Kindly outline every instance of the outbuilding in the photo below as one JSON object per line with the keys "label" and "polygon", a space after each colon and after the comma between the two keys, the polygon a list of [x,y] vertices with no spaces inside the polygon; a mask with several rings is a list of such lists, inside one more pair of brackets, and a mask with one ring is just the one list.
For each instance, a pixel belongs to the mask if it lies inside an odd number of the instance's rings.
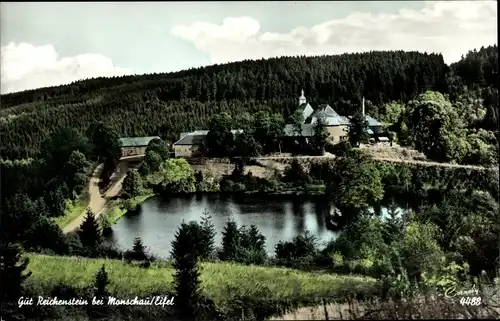
{"label": "outbuilding", "polygon": [[144,155],[147,147],[150,141],[154,139],[160,139],[160,136],[149,136],[147,137],[125,137],[119,139],[121,144],[122,157]]}

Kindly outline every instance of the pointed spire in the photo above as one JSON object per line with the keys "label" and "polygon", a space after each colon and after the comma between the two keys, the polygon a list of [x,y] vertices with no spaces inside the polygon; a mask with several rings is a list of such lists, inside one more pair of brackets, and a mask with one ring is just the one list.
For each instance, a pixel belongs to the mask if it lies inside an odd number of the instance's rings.
{"label": "pointed spire", "polygon": [[307,101],[304,95],[304,91],[302,88],[301,92],[301,96],[299,98],[299,106],[307,102]]}

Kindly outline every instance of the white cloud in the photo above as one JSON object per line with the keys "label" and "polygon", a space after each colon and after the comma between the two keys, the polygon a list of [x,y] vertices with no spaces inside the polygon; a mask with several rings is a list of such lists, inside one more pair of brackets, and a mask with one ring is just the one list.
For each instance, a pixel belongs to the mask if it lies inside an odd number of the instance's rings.
{"label": "white cloud", "polygon": [[114,66],[112,60],[100,54],[83,54],[72,57],[60,57],[52,45],[41,46],[35,46],[25,43],[11,43],[1,48],[1,62],[0,66],[1,80],[1,94],[15,92],[29,89],[66,84],[79,80],[89,78],[96,77],[119,76],[133,73],[130,70]]}
{"label": "white cloud", "polygon": [[337,54],[349,52],[358,52],[374,50],[413,50],[442,53],[446,63],[458,61],[468,50],[497,43],[497,8],[496,1],[427,1],[423,10],[402,9],[396,14],[378,14],[354,12],[344,18],[321,23],[309,28],[299,27],[286,33],[274,33],[261,31],[259,22],[250,17],[226,18],[220,25],[204,22],[198,22],[191,25],[179,25],[171,28],[171,34],[182,39],[192,42],[198,50],[208,54],[212,63],[224,63],[248,59],[256,59],[280,56]]}

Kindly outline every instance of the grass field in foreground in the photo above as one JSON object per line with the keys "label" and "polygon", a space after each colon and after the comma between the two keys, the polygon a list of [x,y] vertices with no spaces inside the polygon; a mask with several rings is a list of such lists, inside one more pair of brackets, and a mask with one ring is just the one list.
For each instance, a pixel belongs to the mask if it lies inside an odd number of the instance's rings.
{"label": "grass field in foreground", "polygon": [[[217,304],[222,304],[229,301],[238,296],[254,296],[264,299],[281,300],[298,296],[325,297],[333,297],[340,298],[345,291],[357,293],[364,292],[374,283],[374,279],[352,276],[340,276],[328,274],[317,274],[282,268],[250,266],[230,263],[201,263],[200,268],[203,293],[210,297]],[[168,262],[154,263],[149,269],[123,263],[118,260],[49,256],[34,254],[27,254],[30,260],[27,270],[34,272],[26,281],[27,286],[38,295],[48,295],[53,287],[60,282],[82,289],[92,284],[97,271],[104,264],[111,282],[108,288],[113,296],[122,298],[164,293],[172,290],[173,269]]]}

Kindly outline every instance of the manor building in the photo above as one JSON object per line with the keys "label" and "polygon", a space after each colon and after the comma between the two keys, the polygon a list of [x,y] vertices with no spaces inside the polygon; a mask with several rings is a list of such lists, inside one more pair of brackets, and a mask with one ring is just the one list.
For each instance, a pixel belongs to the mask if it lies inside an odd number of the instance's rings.
{"label": "manor building", "polygon": [[[304,122],[302,125],[302,136],[308,138],[313,136],[315,125],[320,117],[324,120],[330,139],[331,143],[336,144],[347,139],[351,116],[341,116],[330,106],[326,104],[319,105],[315,111],[304,95],[303,89],[299,98],[298,107],[303,115]],[[363,97],[362,106],[362,113],[368,123],[367,133],[375,140],[384,141],[388,140],[387,138],[379,135],[384,133],[384,125],[374,118],[365,114],[365,101]],[[285,127],[285,136],[295,136],[298,134],[294,133],[292,124],[287,124]]]}
{"label": "manor building", "polygon": [[[307,100],[302,89],[298,102],[298,108],[302,113],[304,121],[302,127],[301,137],[308,141],[314,134],[315,127],[317,122],[320,117],[324,119],[331,143],[336,144],[347,139],[350,121],[351,116],[341,116],[330,106],[326,104],[319,105],[316,111]],[[179,140],[173,144],[174,152],[176,157],[195,157],[200,155],[202,147],[205,141],[208,130],[198,130],[193,132],[181,133]],[[382,123],[372,117],[365,115],[365,101],[363,97],[362,106],[362,113],[365,117],[368,123],[368,133],[374,141],[388,141],[387,137],[383,137],[384,128]],[[284,136],[283,138],[285,142],[292,142],[297,139],[299,135],[294,129],[292,124],[286,124],[284,130]],[[231,130],[234,135],[242,130]]]}

